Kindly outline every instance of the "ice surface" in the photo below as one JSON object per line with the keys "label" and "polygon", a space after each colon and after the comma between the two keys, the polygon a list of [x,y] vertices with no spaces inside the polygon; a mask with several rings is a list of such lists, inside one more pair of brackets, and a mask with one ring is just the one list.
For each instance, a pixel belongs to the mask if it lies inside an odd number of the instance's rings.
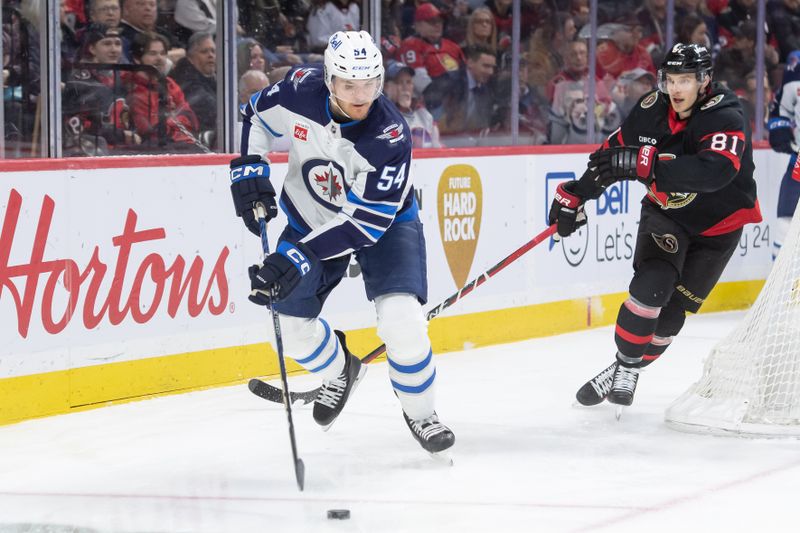
{"label": "ice surface", "polygon": [[[664,357],[642,374],[634,404],[617,423],[612,406],[574,407],[574,393],[582,383],[612,362],[613,336],[608,328],[438,356],[438,413],[457,435],[452,468],[431,460],[411,437],[389,385],[385,364],[374,365],[331,432],[323,433],[312,420],[310,406],[295,409],[300,454],[306,465],[306,492],[295,489],[284,408],[255,397],[242,385],[144,401],[0,427],[0,533],[210,532],[509,532],[800,531],[800,443],[796,440],[739,439],[686,434],[669,430],[663,422],[663,409],[701,375],[701,362],[716,340],[725,335],[744,314],[736,312],[692,317]],[[327,509],[350,508],[351,520],[327,521]],[[291,378],[291,385],[299,390],[317,385],[310,376]]]}

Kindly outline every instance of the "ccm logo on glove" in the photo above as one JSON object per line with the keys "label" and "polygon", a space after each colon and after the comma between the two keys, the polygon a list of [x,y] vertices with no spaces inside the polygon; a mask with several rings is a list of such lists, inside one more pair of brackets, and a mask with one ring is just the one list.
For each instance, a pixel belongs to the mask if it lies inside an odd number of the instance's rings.
{"label": "ccm logo on glove", "polygon": [[294,264],[301,276],[303,276],[310,271],[311,267],[310,261],[308,259],[299,249],[284,241],[279,244],[277,251],[285,256]]}
{"label": "ccm logo on glove", "polygon": [[235,168],[231,168],[230,175],[232,181],[236,181],[240,179],[256,177],[263,177],[267,178],[270,177],[270,169],[268,165],[264,164],[257,164],[253,165],[247,164]]}

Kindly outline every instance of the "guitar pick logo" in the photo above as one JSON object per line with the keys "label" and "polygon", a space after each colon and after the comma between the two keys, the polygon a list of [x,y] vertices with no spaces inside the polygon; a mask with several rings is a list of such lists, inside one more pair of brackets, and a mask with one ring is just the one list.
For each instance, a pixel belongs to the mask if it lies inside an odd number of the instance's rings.
{"label": "guitar pick logo", "polygon": [[442,173],[438,186],[437,198],[439,229],[448,265],[457,287],[465,285],[472,265],[480,231],[482,212],[482,187],[479,174],[473,166],[461,164],[449,166]]}

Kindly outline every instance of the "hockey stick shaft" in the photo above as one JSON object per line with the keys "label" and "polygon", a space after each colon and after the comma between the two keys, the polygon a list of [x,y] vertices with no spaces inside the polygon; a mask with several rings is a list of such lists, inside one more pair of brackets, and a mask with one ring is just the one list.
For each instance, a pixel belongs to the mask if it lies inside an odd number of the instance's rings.
{"label": "hockey stick shaft", "polygon": [[[556,224],[553,224],[529,241],[504,258],[492,267],[474,279],[427,313],[426,318],[430,320],[461,299],[521,257],[533,248],[556,233]],[[267,400],[277,402],[281,401],[280,390],[261,380],[253,379],[250,384],[250,388],[253,393]],[[319,388],[312,391],[292,393],[291,398],[292,402],[299,399],[306,403],[313,401],[319,391]],[[360,359],[363,363],[368,364],[381,355],[386,351],[386,347],[384,343]]]}
{"label": "hockey stick shaft", "polygon": [[[273,287],[269,300],[268,305],[272,320],[275,338],[275,347],[279,363],[282,386],[282,398],[287,417],[296,481],[300,491],[304,490],[304,474],[305,470],[303,461],[298,456],[297,446],[288,383],[288,379],[284,355],[282,337],[279,316],[274,307],[274,301],[276,297],[276,291]],[[260,202],[257,207],[264,260],[269,254],[269,247],[266,226],[266,210]]]}

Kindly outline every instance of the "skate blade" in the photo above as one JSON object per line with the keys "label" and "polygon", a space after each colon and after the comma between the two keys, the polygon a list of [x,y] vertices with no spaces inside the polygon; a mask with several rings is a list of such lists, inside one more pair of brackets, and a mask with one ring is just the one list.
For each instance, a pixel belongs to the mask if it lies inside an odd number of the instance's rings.
{"label": "skate blade", "polygon": [[[357,388],[365,374],[368,369],[366,365],[362,364],[361,368],[357,377],[353,384],[352,388],[347,399],[347,403],[352,398]],[[321,427],[324,432],[327,432],[333,425],[342,413],[339,414],[330,424],[322,426]]]}
{"label": "skate blade", "polygon": [[620,420],[625,408],[625,406],[621,405],[616,405],[615,412],[615,417],[618,422]]}
{"label": "skate blade", "polygon": [[440,452],[427,452],[430,457],[436,462],[445,466],[453,467],[454,463],[452,457],[448,450],[444,450]]}

